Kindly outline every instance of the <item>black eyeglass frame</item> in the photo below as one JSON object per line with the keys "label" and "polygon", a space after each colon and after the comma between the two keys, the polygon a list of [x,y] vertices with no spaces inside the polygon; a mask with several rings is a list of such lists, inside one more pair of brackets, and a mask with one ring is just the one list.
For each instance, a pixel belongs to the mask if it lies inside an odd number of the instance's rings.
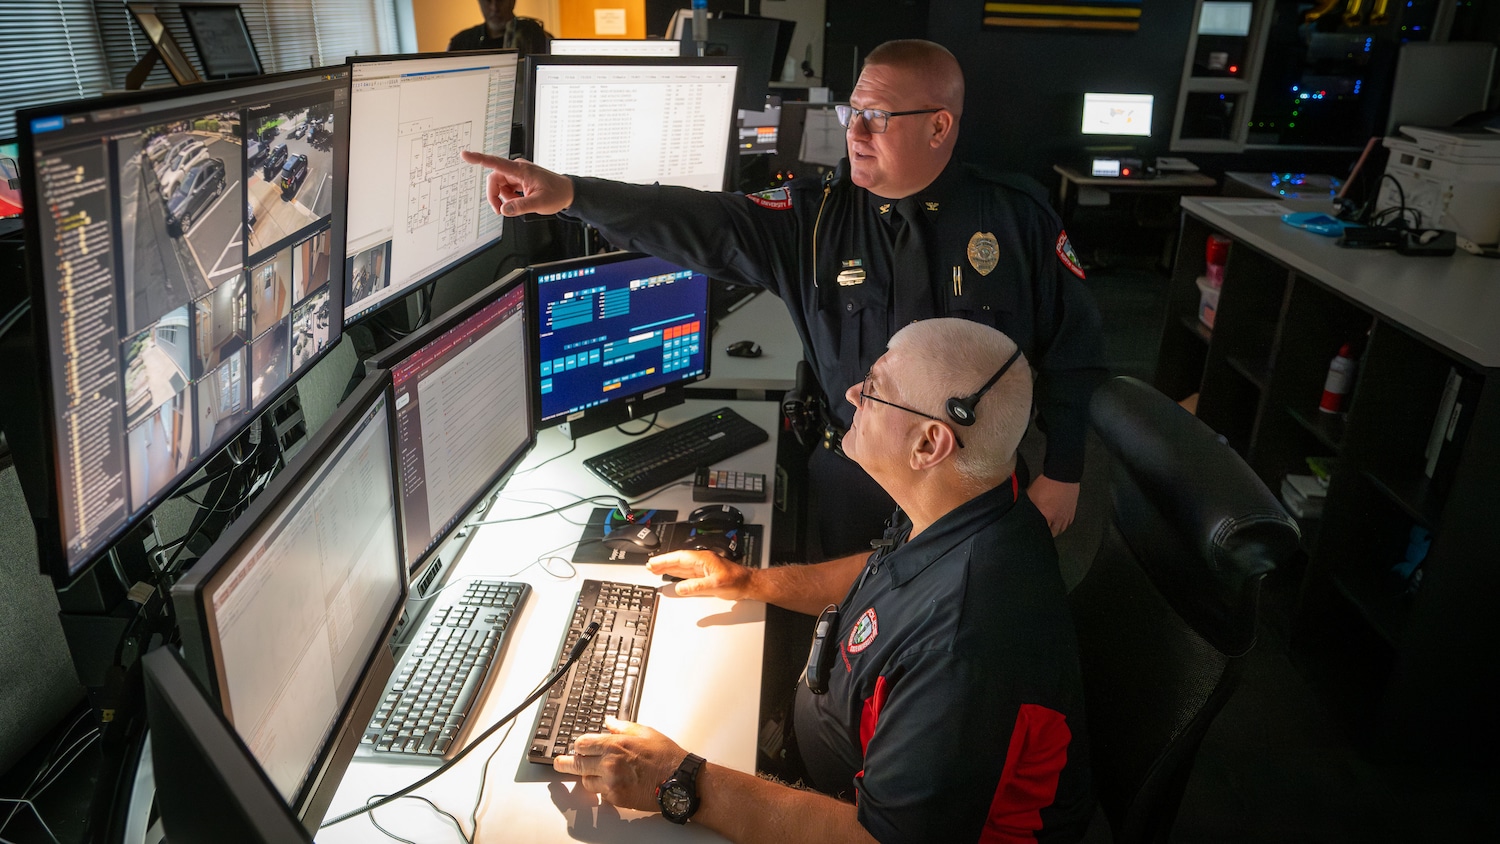
{"label": "black eyeglass frame", "polygon": [[949,421],[922,411],[882,399],[868,394],[866,389],[872,373],[867,373],[864,383],[861,387],[859,394],[861,401],[868,400],[899,409],[942,424],[950,428],[953,434],[956,443],[960,449],[965,447],[955,428]]}
{"label": "black eyeglass frame", "polygon": [[[866,130],[872,134],[884,134],[887,130],[890,117],[935,113],[944,109],[938,108],[898,111],[893,112],[875,108],[857,109],[849,105],[836,105],[835,112],[839,123],[847,130],[852,124],[854,115],[858,114],[863,119]],[[881,118],[878,129],[871,116],[872,114]]]}

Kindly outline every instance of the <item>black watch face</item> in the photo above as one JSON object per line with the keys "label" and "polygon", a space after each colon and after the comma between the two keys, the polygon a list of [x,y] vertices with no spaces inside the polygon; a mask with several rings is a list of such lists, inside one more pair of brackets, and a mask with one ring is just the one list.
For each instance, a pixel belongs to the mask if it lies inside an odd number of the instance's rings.
{"label": "black watch face", "polygon": [[666,784],[660,795],[659,800],[663,813],[676,819],[685,816],[691,808],[691,797],[685,787],[674,780]]}

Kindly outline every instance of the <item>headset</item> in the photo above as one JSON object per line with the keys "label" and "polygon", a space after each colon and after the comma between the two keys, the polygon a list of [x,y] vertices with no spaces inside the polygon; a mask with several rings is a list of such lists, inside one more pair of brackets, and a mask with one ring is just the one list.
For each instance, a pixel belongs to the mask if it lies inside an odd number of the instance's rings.
{"label": "headset", "polygon": [[946,410],[951,421],[962,426],[972,426],[976,420],[976,406],[982,398],[992,387],[1011,367],[1021,355],[1020,345],[1000,368],[978,391],[966,397],[950,397],[946,403]]}

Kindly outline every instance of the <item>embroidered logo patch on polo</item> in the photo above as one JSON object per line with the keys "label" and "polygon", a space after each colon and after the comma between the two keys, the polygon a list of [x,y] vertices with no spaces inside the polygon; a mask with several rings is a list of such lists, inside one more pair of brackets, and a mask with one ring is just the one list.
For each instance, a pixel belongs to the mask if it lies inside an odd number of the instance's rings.
{"label": "embroidered logo patch on polo", "polygon": [[783,187],[745,195],[749,200],[762,207],[774,210],[790,210],[792,206],[792,201],[789,189]]}
{"label": "embroidered logo patch on polo", "polygon": [[1085,274],[1071,245],[1065,231],[1061,231],[1056,242],[1056,253],[1065,266],[1079,278],[1084,280]]}
{"label": "embroidered logo patch on polo", "polygon": [[849,653],[859,653],[868,647],[876,637],[878,633],[877,617],[873,607],[866,610],[858,620],[849,635],[847,642],[847,649]]}

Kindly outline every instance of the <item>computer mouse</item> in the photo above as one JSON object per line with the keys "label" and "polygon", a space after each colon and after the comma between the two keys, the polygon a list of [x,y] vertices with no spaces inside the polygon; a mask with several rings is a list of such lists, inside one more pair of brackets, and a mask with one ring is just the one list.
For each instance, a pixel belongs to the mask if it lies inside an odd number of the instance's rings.
{"label": "computer mouse", "polygon": [[604,536],[602,541],[605,546],[628,553],[650,553],[656,551],[660,546],[660,540],[652,526],[640,526],[621,530],[616,530]]}
{"label": "computer mouse", "polygon": [[689,535],[686,541],[687,548],[694,550],[706,550],[732,561],[738,561],[742,554],[738,530],[718,531],[702,531],[695,528]]}
{"label": "computer mouse", "polygon": [[753,341],[749,340],[741,340],[730,344],[726,349],[726,353],[730,356],[737,357],[758,358],[762,353],[761,347]]}
{"label": "computer mouse", "polygon": [[687,523],[695,528],[720,531],[736,529],[744,525],[744,516],[740,510],[727,504],[712,504],[695,509],[687,518]]}

